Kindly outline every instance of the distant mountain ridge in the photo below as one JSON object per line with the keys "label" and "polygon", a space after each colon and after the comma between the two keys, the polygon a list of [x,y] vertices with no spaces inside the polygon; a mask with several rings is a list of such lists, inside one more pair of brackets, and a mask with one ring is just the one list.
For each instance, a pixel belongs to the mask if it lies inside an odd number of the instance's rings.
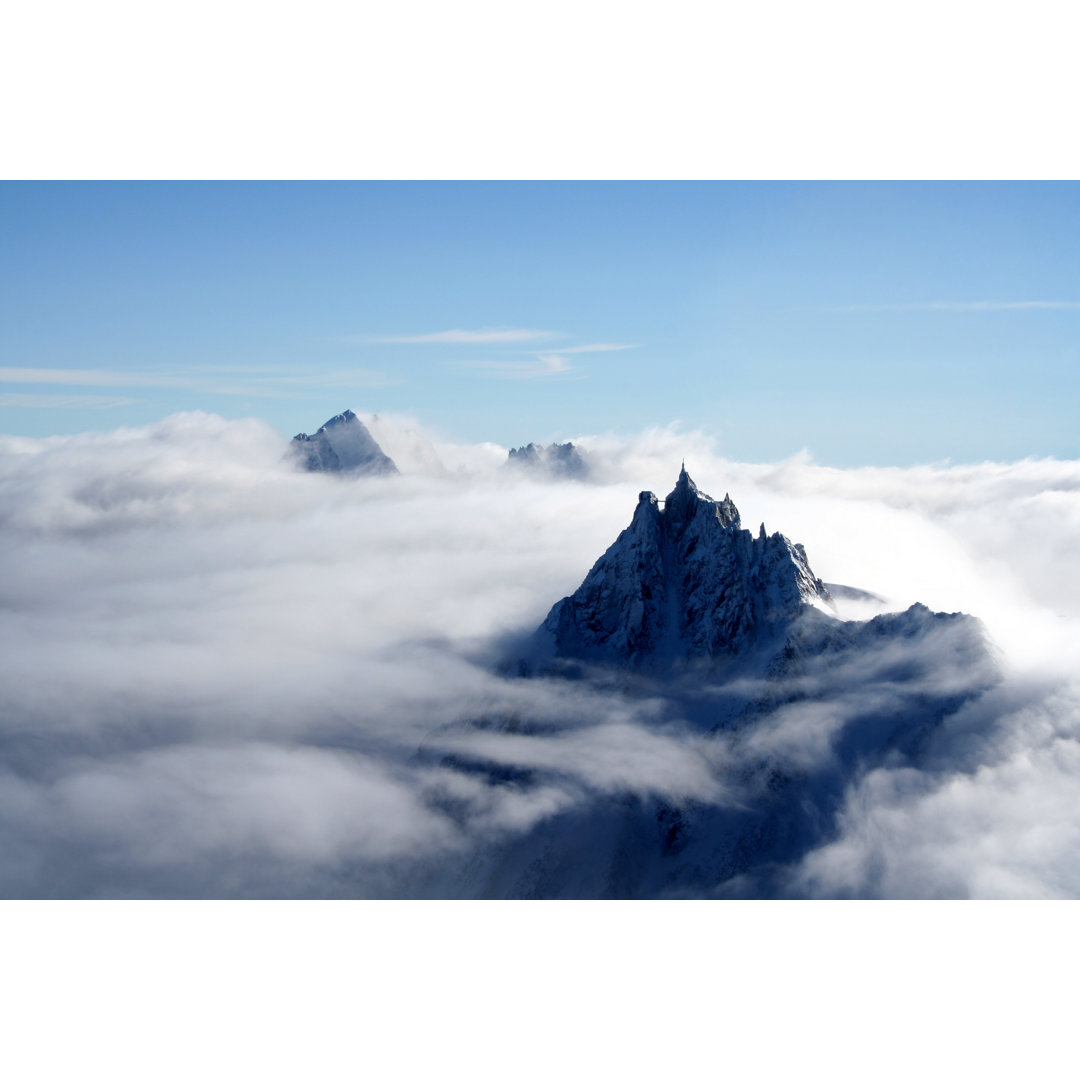
{"label": "distant mountain ridge", "polygon": [[293,438],[290,448],[304,469],[314,471],[364,475],[395,475],[399,471],[391,458],[386,455],[363,423],[350,409],[329,420],[312,435],[301,433]]}
{"label": "distant mountain ridge", "polygon": [[556,479],[585,479],[590,472],[588,464],[577,447],[571,442],[560,444],[553,443],[546,447],[531,442],[525,446],[510,449],[506,465],[528,469],[545,474]]}

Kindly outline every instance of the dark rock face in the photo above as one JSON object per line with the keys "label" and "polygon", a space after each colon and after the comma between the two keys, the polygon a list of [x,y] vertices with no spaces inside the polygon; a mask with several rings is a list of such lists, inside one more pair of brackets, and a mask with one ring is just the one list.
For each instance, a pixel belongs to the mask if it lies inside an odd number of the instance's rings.
{"label": "dark rock face", "polygon": [[381,449],[364,424],[350,409],[328,421],[313,435],[299,434],[292,439],[291,450],[306,470],[363,475],[390,475],[399,473],[396,465]]}
{"label": "dark rock face", "polygon": [[581,453],[571,442],[561,444],[552,444],[546,447],[533,443],[509,451],[507,465],[529,469],[556,479],[585,479],[589,473],[589,467]]}
{"label": "dark rock face", "polygon": [[738,510],[727,495],[720,503],[701,493],[683,468],[677,484],[662,505],[652,492],[642,492],[631,524],[595,564],[577,591],[553,606],[538,635],[549,637],[555,656],[638,667],[657,662],[705,660],[738,653],[776,628],[782,629],[808,606],[828,611],[832,602],[822,582],[811,572],[804,549],[778,533],[767,537],[763,527],[756,538],[742,528]]}

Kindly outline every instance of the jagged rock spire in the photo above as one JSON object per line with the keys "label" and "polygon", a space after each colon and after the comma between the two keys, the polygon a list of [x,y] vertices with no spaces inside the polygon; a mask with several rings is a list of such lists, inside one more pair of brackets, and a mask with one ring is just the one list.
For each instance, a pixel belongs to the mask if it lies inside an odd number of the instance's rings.
{"label": "jagged rock spire", "polygon": [[663,512],[669,521],[685,523],[691,518],[696,510],[696,505],[699,499],[699,490],[687,472],[684,464],[681,470],[675,487],[665,499]]}
{"label": "jagged rock spire", "polygon": [[664,512],[672,524],[687,523],[697,513],[703,510],[708,513],[715,514],[725,528],[731,526],[741,528],[741,522],[738,510],[727,492],[722,501],[718,503],[709,496],[701,492],[687,471],[683,462],[676,486],[664,501]]}
{"label": "jagged rock spire", "polygon": [[810,569],[804,551],[779,534],[754,537],[742,527],[737,509],[727,493],[721,503],[700,492],[683,465],[677,483],[661,507],[653,492],[641,492],[631,524],[594,566],[579,589],[553,607],[539,632],[553,639],[556,655],[630,665],[731,655],[799,615],[807,606],[827,606],[829,595]]}

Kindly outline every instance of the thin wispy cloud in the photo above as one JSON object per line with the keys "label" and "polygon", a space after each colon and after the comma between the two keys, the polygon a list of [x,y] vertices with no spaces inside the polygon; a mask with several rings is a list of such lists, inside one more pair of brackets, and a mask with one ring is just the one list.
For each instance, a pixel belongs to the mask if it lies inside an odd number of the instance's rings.
{"label": "thin wispy cloud", "polygon": [[594,343],[558,349],[559,354],[569,354],[592,353],[622,351],[635,348],[638,346],[628,344],[608,343]]}
{"label": "thin wispy cloud", "polygon": [[389,344],[511,344],[548,339],[561,335],[556,331],[521,328],[501,328],[465,329],[452,329],[424,334],[372,337],[354,337],[346,339],[355,342]]}
{"label": "thin wispy cloud", "polygon": [[238,396],[271,397],[291,397],[307,388],[363,388],[392,385],[396,382],[382,372],[359,369],[286,375],[259,373],[257,368],[246,374],[234,368],[221,373],[229,376],[228,380],[214,379],[213,375],[94,369],[32,368],[2,367],[0,371],[0,383],[21,384],[191,390],[202,393]]}
{"label": "thin wispy cloud", "polygon": [[[462,366],[500,378],[519,379],[532,379],[556,376],[567,376],[576,370],[568,357],[572,355],[621,351],[637,347],[633,345],[613,343],[589,343],[536,354],[535,360],[529,361],[497,360],[468,360],[462,362]],[[585,374],[575,374],[573,378],[585,378]]]}
{"label": "thin wispy cloud", "polygon": [[24,368],[14,367],[2,367],[0,371],[0,382],[6,383],[53,384],[76,386],[111,386],[184,387],[201,380],[197,380],[186,377],[144,372],[128,372],[104,369]]}
{"label": "thin wispy cloud", "polygon": [[[513,379],[532,379],[557,376],[566,376],[574,370],[569,360],[559,354],[544,354],[531,361],[468,360],[461,363],[463,367],[498,378]],[[583,378],[579,373],[572,377]]]}
{"label": "thin wispy cloud", "polygon": [[12,394],[0,394],[0,407],[11,408],[62,408],[105,409],[138,404],[137,399],[94,395],[31,394],[10,393]]}
{"label": "thin wispy cloud", "polygon": [[907,303],[842,305],[827,307],[822,310],[837,312],[890,312],[935,311],[969,312],[990,311],[1061,310],[1080,310],[1080,301],[1062,300],[1035,300],[1013,301],[989,300],[987,301],[942,301]]}
{"label": "thin wispy cloud", "polygon": [[559,374],[571,370],[572,366],[562,355],[556,354],[540,355],[538,359],[547,374]]}
{"label": "thin wispy cloud", "polygon": [[304,387],[333,388],[364,388],[400,385],[402,380],[393,378],[380,371],[358,369],[333,372],[282,376],[268,376],[260,378],[259,383],[267,387],[295,387],[299,389]]}

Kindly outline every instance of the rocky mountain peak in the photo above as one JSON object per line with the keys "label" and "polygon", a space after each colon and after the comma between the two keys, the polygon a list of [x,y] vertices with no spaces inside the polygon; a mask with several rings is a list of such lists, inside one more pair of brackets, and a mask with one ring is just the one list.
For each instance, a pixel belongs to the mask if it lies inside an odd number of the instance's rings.
{"label": "rocky mountain peak", "polygon": [[684,462],[675,487],[665,499],[662,511],[668,520],[670,526],[676,529],[684,528],[700,513],[715,516],[723,528],[742,528],[739,512],[727,493],[720,503],[701,493],[687,471]]}
{"label": "rocky mountain peak", "polygon": [[357,416],[352,410],[347,409],[342,413],[335,416],[326,422],[319,430],[324,432],[336,426],[353,422],[362,423]]}
{"label": "rocky mountain peak", "polygon": [[351,409],[329,419],[313,436],[302,433],[295,436],[291,444],[291,451],[306,470],[351,474],[382,475],[396,474],[398,470],[391,458],[385,454],[366,426]]}
{"label": "rocky mountain peak", "polygon": [[558,656],[638,668],[729,656],[784,631],[807,607],[827,609],[832,605],[827,590],[811,570],[804,550],[779,533],[767,537],[763,527],[757,538],[742,528],[739,513],[728,494],[719,502],[700,491],[683,466],[674,489],[662,502],[651,492],[641,492],[631,523],[595,564],[577,591],[554,606],[537,634]]}

